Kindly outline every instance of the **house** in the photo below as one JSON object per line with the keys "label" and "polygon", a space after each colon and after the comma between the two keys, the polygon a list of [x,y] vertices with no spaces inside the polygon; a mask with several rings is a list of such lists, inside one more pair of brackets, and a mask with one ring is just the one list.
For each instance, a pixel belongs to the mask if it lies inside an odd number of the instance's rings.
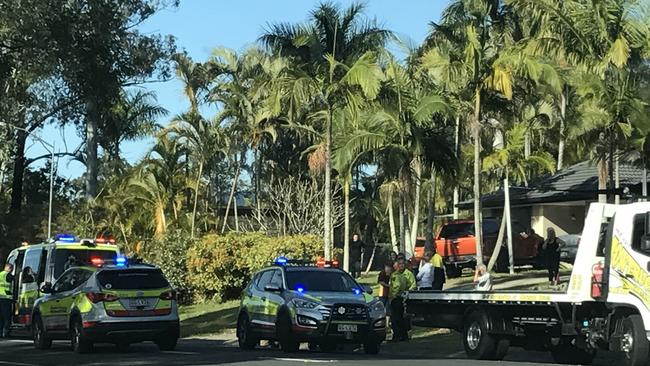
{"label": "house", "polygon": [[[545,236],[547,228],[551,227],[555,228],[557,235],[574,234],[581,234],[589,204],[598,201],[598,179],[596,163],[591,161],[584,161],[563,169],[552,175],[545,176],[531,182],[528,187],[509,187],[512,219],[532,228],[539,234]],[[629,163],[620,162],[619,167],[620,186],[629,188],[631,193],[640,195],[643,170]],[[483,217],[502,217],[504,204],[504,191],[500,190],[484,195],[481,199]],[[474,207],[472,199],[459,203],[458,207],[463,210],[470,210]]]}

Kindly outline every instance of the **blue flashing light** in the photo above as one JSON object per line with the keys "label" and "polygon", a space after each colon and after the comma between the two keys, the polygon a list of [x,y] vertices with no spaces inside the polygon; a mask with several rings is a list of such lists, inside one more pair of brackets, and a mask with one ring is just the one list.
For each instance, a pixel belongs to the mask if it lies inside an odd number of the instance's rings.
{"label": "blue flashing light", "polygon": [[288,261],[286,257],[278,257],[275,261],[275,263],[279,265],[283,265],[287,264]]}
{"label": "blue flashing light", "polygon": [[74,235],[66,234],[60,234],[55,237],[55,241],[69,243],[73,243],[77,241],[77,240]]}
{"label": "blue flashing light", "polygon": [[296,289],[296,291],[300,293],[304,293],[304,287],[300,286],[299,285]]}
{"label": "blue flashing light", "polygon": [[588,326],[589,328],[589,322],[588,320],[584,320],[583,323],[583,327],[587,328]]}
{"label": "blue flashing light", "polygon": [[116,266],[121,267],[126,266],[126,262],[127,262],[126,258],[122,256],[118,256],[117,258],[116,256]]}
{"label": "blue flashing light", "polygon": [[356,287],[353,291],[355,295],[359,295],[361,294],[361,290],[357,288]]}

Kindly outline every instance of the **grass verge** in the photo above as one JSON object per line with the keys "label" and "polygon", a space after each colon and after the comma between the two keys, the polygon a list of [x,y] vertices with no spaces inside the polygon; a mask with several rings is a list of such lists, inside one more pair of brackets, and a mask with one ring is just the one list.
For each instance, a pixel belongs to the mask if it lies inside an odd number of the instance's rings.
{"label": "grass verge", "polygon": [[179,312],[181,323],[181,337],[187,337],[222,333],[228,330],[235,328],[239,301],[234,300],[222,303],[212,302],[180,307]]}

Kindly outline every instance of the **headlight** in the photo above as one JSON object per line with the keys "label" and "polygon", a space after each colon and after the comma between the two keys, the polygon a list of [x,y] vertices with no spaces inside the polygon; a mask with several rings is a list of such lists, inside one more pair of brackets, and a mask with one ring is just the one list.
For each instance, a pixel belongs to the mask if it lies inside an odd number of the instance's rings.
{"label": "headlight", "polygon": [[292,302],[296,308],[303,309],[312,309],[316,308],[319,304],[316,303],[308,300],[300,299],[296,298],[292,300]]}
{"label": "headlight", "polygon": [[383,313],[385,312],[385,308],[382,302],[380,301],[374,301],[370,306],[370,311],[373,313],[379,313],[377,312]]}

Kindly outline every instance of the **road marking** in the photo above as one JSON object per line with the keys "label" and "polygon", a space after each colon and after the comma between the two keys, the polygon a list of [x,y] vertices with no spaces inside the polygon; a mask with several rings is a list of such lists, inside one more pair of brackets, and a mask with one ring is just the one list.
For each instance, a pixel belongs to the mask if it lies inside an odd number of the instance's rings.
{"label": "road marking", "polygon": [[282,361],[300,362],[303,363],[334,363],[338,361],[336,360],[326,360],[310,359],[290,358],[265,358],[269,360]]}
{"label": "road marking", "polygon": [[2,343],[33,343],[33,341],[31,340],[12,339],[7,339],[9,340],[6,340]]}
{"label": "road marking", "polygon": [[465,351],[460,351],[458,352],[457,352],[453,354],[448,355],[449,358],[456,358],[464,355],[465,353]]}
{"label": "road marking", "polygon": [[6,365],[23,366],[39,366],[35,364],[24,363],[12,362],[0,361],[0,365]]}
{"label": "road marking", "polygon": [[163,351],[162,353],[166,354],[170,354],[187,355],[196,355],[200,353],[196,352],[192,352],[174,351]]}

